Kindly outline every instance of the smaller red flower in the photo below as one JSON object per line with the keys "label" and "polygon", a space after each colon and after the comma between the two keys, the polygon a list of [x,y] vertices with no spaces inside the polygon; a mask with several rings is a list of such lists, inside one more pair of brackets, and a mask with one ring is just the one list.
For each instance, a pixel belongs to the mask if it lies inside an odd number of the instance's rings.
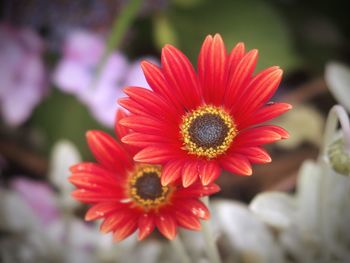
{"label": "smaller red flower", "polygon": [[[113,232],[115,241],[123,240],[138,229],[138,240],[146,238],[156,227],[167,239],[173,239],[176,235],[176,227],[180,226],[192,230],[199,230],[201,225],[199,219],[209,219],[209,212],[207,208],[198,198],[212,194],[219,191],[219,187],[215,184],[204,186],[199,182],[194,184],[187,188],[183,187],[180,181],[165,186],[161,184],[160,178],[162,167],[158,165],[152,165],[136,163],[132,160],[136,150],[132,147],[118,142],[109,135],[101,131],[89,131],[86,136],[90,148],[98,163],[80,163],[70,168],[72,173],[68,180],[78,188],[72,194],[75,199],[92,205],[85,216],[86,220],[104,219],[100,229],[102,233]],[[125,136],[129,131],[125,128],[118,125],[119,118],[125,117],[125,113],[118,111],[115,129],[118,138]]]}

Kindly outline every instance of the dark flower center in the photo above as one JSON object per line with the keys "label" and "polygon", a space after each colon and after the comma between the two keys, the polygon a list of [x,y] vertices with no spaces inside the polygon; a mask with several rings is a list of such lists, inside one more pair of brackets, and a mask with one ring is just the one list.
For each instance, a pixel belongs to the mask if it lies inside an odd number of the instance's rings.
{"label": "dark flower center", "polygon": [[149,200],[154,200],[162,196],[163,192],[163,191],[159,176],[154,172],[147,172],[142,175],[142,176],[138,178],[134,186],[136,188],[136,192],[142,199]]}
{"label": "dark flower center", "polygon": [[184,146],[188,153],[199,157],[214,158],[226,152],[237,133],[236,126],[231,115],[222,108],[209,105],[204,105],[183,116],[183,120],[180,129]]}
{"label": "dark flower center", "polygon": [[222,118],[220,116],[210,113],[206,113],[206,114],[199,116],[192,121],[188,130],[192,142],[194,142],[197,146],[205,148],[216,147],[222,145],[229,132],[229,128]]}
{"label": "dark flower center", "polygon": [[161,170],[160,166],[152,165],[137,165],[134,170],[130,175],[130,186],[129,190],[130,192],[130,196],[134,201],[145,209],[156,208],[167,202],[172,188],[171,186],[162,186],[160,178]]}

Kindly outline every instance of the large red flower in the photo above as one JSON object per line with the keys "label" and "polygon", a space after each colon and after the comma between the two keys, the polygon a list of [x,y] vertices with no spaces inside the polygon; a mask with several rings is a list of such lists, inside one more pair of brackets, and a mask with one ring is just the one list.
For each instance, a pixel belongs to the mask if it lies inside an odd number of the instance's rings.
{"label": "large red flower", "polygon": [[[199,198],[219,191],[219,187],[214,184],[204,186],[199,183],[185,189],[180,182],[175,182],[166,186],[162,186],[160,180],[161,166],[135,163],[132,159],[135,149],[127,145],[120,144],[109,135],[101,131],[88,131],[87,136],[88,144],[98,163],[80,163],[70,168],[72,173],[69,179],[78,189],[72,193],[73,197],[82,202],[93,205],[86,214],[86,220],[104,219],[100,229],[102,233],[113,232],[115,241],[123,240],[138,229],[138,239],[143,239],[151,233],[155,227],[168,239],[173,239],[176,235],[176,225],[193,230],[200,230],[200,219],[208,219],[209,211]],[[127,134],[128,130],[116,124],[116,133],[119,138]],[[117,119],[125,115],[119,110]]]}
{"label": "large red flower", "polygon": [[271,143],[288,137],[288,133],[283,129],[274,125],[256,126],[291,109],[291,105],[284,103],[273,103],[269,101],[276,90],[281,80],[282,70],[278,67],[270,67],[257,74],[253,75],[258,53],[255,49],[245,53],[244,43],[237,44],[228,55],[222,39],[218,34],[213,37],[209,35],[204,42],[199,55],[197,74],[186,56],[173,46],[167,45],[162,49],[161,68],[149,62],[142,62],[142,67],[146,78],[153,91],[137,87],[129,87],[124,90],[128,97],[120,100],[120,104],[134,114],[121,120],[122,125],[130,128],[134,131],[121,140],[126,143],[144,148],[134,156],[135,161],[165,165],[161,177],[162,185],[167,185],[181,177],[185,187],[193,184],[198,177],[205,186],[211,183],[220,175],[222,168],[236,174],[245,175],[252,175],[251,163],[266,163],[271,161],[269,155],[260,147],[264,144]]}

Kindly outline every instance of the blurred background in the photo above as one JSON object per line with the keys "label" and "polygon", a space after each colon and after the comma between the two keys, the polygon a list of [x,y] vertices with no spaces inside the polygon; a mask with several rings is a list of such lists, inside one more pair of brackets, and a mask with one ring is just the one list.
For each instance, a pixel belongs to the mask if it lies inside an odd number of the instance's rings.
{"label": "blurred background", "polygon": [[[175,45],[187,55],[195,65],[204,36],[220,32],[229,50],[239,41],[243,41],[248,49],[257,48],[260,54],[257,70],[278,64],[284,71],[284,79],[274,99],[291,103],[295,107],[292,111],[275,121],[291,133],[291,139],[268,147],[274,162],[267,165],[255,166],[253,177],[221,176],[218,181],[223,190],[213,198],[235,200],[247,204],[261,191],[281,191],[293,194],[296,188],[299,167],[307,159],[316,159],[320,148],[327,113],[334,103],[343,103],[344,94],[350,94],[349,90],[342,95],[325,80],[325,69],[332,66],[339,67],[328,79],[338,79],[337,74],[345,74],[350,88],[349,72],[346,66],[350,61],[350,22],[346,1],[258,0],[219,1],[201,0],[73,0],[5,0],[1,2],[0,33],[0,262],[119,262],[137,262],[135,258],[123,259],[122,255],[135,250],[133,241],[128,241],[116,249],[109,239],[99,234],[95,225],[83,223],[82,217],[87,208],[74,202],[69,196],[72,187],[66,183],[69,165],[83,160],[93,160],[85,141],[85,131],[93,129],[100,129],[112,133],[117,99],[123,96],[122,88],[129,85],[148,86],[138,63],[145,58],[159,64],[161,47],[167,43]],[[152,261],[152,256],[159,247],[153,243],[145,243],[136,253],[139,258],[145,255]],[[246,262],[266,262],[250,258]],[[72,256],[63,258],[60,250]],[[300,262],[293,258],[288,262]]]}

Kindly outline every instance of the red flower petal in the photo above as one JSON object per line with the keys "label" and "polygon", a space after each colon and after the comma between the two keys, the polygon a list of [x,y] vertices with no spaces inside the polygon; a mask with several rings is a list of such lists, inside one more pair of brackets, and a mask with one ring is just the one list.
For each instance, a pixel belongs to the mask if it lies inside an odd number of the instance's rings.
{"label": "red flower petal", "polygon": [[247,88],[246,92],[242,93],[242,97],[244,96],[244,100],[243,100],[237,105],[235,110],[233,114],[237,117],[237,112],[247,114],[247,112],[251,112],[257,109],[266,103],[272,96],[276,90],[281,80],[283,71],[277,67],[271,67],[261,72],[254,77],[250,82]]}
{"label": "red flower petal", "polygon": [[101,170],[103,174],[105,171],[102,166],[96,163],[88,162],[82,162],[71,166],[70,169],[71,172],[74,173],[82,172],[93,173],[99,173]]}
{"label": "red flower petal", "polygon": [[145,147],[145,146],[150,144],[151,143],[156,143],[154,142],[161,143],[172,143],[168,138],[157,135],[147,134],[138,133],[134,132],[127,135],[122,138],[122,142],[131,145],[141,147]]}
{"label": "red flower petal", "polygon": [[128,134],[129,130],[125,127],[121,125],[120,126],[119,120],[120,120],[128,116],[124,110],[118,109],[117,112],[115,120],[115,125],[114,127],[115,133],[117,136],[119,140],[123,137]]}
{"label": "red flower petal", "polygon": [[184,162],[180,161],[173,161],[175,162],[170,162],[164,165],[162,170],[161,179],[161,183],[164,187],[165,186],[174,182],[181,177],[181,174]]}
{"label": "red flower petal", "polygon": [[151,215],[146,213],[141,216],[140,217],[138,221],[138,226],[139,230],[138,235],[138,239],[141,240],[145,239],[154,229],[155,227],[155,223],[153,215]]}
{"label": "red flower petal", "polygon": [[227,68],[226,72],[227,78],[228,78],[233,75],[234,71],[235,71],[237,66],[245,54],[245,48],[244,43],[240,42],[232,49],[228,57],[227,64]]}
{"label": "red flower petal", "polygon": [[118,202],[103,202],[105,203],[100,203],[93,206],[88,210],[85,216],[85,220],[88,221],[90,221],[98,219],[105,217],[112,212],[113,212],[122,208],[126,205]]}
{"label": "red flower petal", "polygon": [[161,96],[147,89],[136,87],[128,87],[124,88],[124,92],[134,101],[140,105],[141,105],[143,111],[151,116],[155,116],[162,117],[166,121],[172,122],[177,120],[176,119],[177,114]]}
{"label": "red flower petal", "polygon": [[220,160],[220,162],[225,170],[227,170],[235,174],[241,175],[248,176],[252,174],[252,169],[250,164],[248,160],[244,156],[237,154],[232,154],[228,156],[226,156]]}
{"label": "red flower petal", "polygon": [[175,238],[176,236],[176,223],[175,219],[171,216],[167,214],[161,214],[155,218],[155,222],[158,229],[165,237],[171,240]]}
{"label": "red flower petal", "polygon": [[187,198],[196,197],[194,198],[202,197],[207,195],[211,195],[220,191],[220,187],[218,185],[214,184],[208,185],[209,186],[204,186],[200,183],[195,183],[193,184],[187,188],[182,188],[177,190],[176,197],[177,198]]}
{"label": "red flower petal", "polygon": [[201,219],[206,220],[210,218],[210,213],[207,207],[200,201],[196,199],[189,199],[182,203],[180,205],[181,209],[183,209],[188,212]]}
{"label": "red flower petal", "polygon": [[251,50],[244,56],[238,64],[233,73],[228,80],[228,82],[224,99],[224,104],[229,108],[230,108],[237,104],[237,96],[243,92],[247,83],[251,77],[256,65],[257,61],[258,51],[256,50]]}
{"label": "red flower petal", "polygon": [[247,148],[237,149],[236,151],[241,154],[245,156],[250,162],[255,163],[262,164],[271,162],[271,158],[267,152],[261,148],[257,147],[245,147]]}
{"label": "red flower petal", "polygon": [[116,189],[120,189],[120,186],[121,180],[116,177],[112,179],[96,176],[95,174],[81,173],[73,173],[68,179],[69,181],[77,187],[80,188],[97,191],[99,189],[107,188],[108,189],[112,188]]}
{"label": "red flower petal", "polygon": [[271,130],[279,134],[280,135],[282,139],[286,139],[289,138],[289,133],[284,129],[278,126],[271,125],[269,128]]}
{"label": "red flower petal", "polygon": [[118,179],[118,174],[116,174],[104,168],[99,164],[95,163],[91,163],[85,162],[87,163],[82,162],[84,163],[79,163],[75,165],[70,167],[70,171],[75,175],[80,174],[84,174],[84,176],[89,175],[96,176],[109,179]]}
{"label": "red flower petal", "polygon": [[89,131],[86,135],[89,147],[97,160],[103,165],[114,171],[124,171],[126,167],[129,168],[133,165],[129,158],[129,154],[109,135],[103,132],[99,131]]}
{"label": "red flower petal", "polygon": [[264,106],[256,111],[255,113],[240,120],[239,126],[243,129],[249,126],[254,125],[258,123],[262,123],[272,119],[286,112],[291,109],[293,109],[291,105],[287,103],[272,103],[265,106]]}
{"label": "red flower petal", "polygon": [[200,174],[199,174],[202,184],[206,186],[214,182],[219,176],[221,172],[221,169],[219,165],[214,161],[210,162],[203,162],[201,166],[200,167]]}
{"label": "red flower petal", "polygon": [[137,162],[153,164],[159,164],[164,163],[165,160],[169,160],[169,158],[174,159],[175,159],[179,156],[177,154],[170,150],[165,147],[160,147],[152,146],[143,149],[134,156],[134,160]]}
{"label": "red flower petal", "polygon": [[192,65],[188,59],[184,54],[174,47],[170,45],[166,45],[162,51],[162,67],[165,77],[173,92],[173,98],[180,100],[182,105],[183,105],[188,109],[192,109],[200,105],[201,101],[200,98],[200,94],[198,84],[198,80]]}
{"label": "red flower petal", "polygon": [[118,242],[123,240],[132,234],[137,228],[137,221],[135,220],[129,220],[122,225],[116,229],[113,235],[113,240],[114,242]]}
{"label": "red flower petal", "polygon": [[264,126],[256,127],[245,130],[239,133],[234,142],[234,146],[237,147],[241,148],[244,146],[259,146],[265,144],[271,143],[282,139],[282,136],[273,129],[272,126],[266,125]]}
{"label": "red flower petal", "polygon": [[198,64],[198,73],[201,86],[203,90],[203,96],[205,101],[210,104],[219,105],[221,104],[225,91],[225,76],[226,58],[227,58],[225,45],[220,35],[216,34],[214,38],[210,35],[206,38],[203,44],[199,55]]}
{"label": "red flower petal", "polygon": [[186,213],[180,210],[176,210],[178,211],[175,211],[176,217],[176,219],[179,225],[183,227],[188,229],[197,231],[201,229],[201,225],[200,222],[197,217],[194,216],[188,213]]}
{"label": "red flower petal", "polygon": [[141,64],[146,79],[151,88],[157,93],[161,95],[167,100],[169,104],[173,105],[176,110],[180,114],[184,113],[184,109],[183,107],[177,99],[173,99],[174,94],[172,90],[168,88],[168,85],[166,81],[162,71],[155,65],[149,62],[145,61],[144,60]]}
{"label": "red flower petal", "polygon": [[199,175],[198,170],[198,168],[199,162],[195,161],[191,161],[193,162],[188,162],[184,164],[182,171],[182,183],[185,188],[188,187],[194,183],[197,179]]}
{"label": "red flower petal", "polygon": [[120,120],[120,124],[133,130],[137,132],[156,135],[170,133],[174,132],[169,129],[169,128],[165,123],[161,122],[157,119],[149,116],[137,116],[133,116],[127,117]]}
{"label": "red flower petal", "polygon": [[[136,102],[130,99],[125,97],[126,98],[122,98],[118,99],[118,102],[120,106],[121,106],[130,112],[136,115],[146,116],[149,115],[145,113],[144,108],[143,106]],[[124,127],[126,130],[127,128],[122,125],[120,126]]]}
{"label": "red flower petal", "polygon": [[117,212],[106,217],[102,224],[100,226],[100,232],[103,233],[107,233],[112,231],[114,232],[116,228],[120,225],[122,225],[130,221],[136,216],[130,211],[126,208],[118,211]]}
{"label": "red flower petal", "polygon": [[116,193],[112,191],[110,192],[101,191],[97,192],[93,191],[88,191],[84,189],[80,189],[73,191],[71,195],[77,200],[81,201],[81,202],[94,204],[95,203],[102,202],[119,201],[122,197],[123,199],[123,194],[118,192]]}

